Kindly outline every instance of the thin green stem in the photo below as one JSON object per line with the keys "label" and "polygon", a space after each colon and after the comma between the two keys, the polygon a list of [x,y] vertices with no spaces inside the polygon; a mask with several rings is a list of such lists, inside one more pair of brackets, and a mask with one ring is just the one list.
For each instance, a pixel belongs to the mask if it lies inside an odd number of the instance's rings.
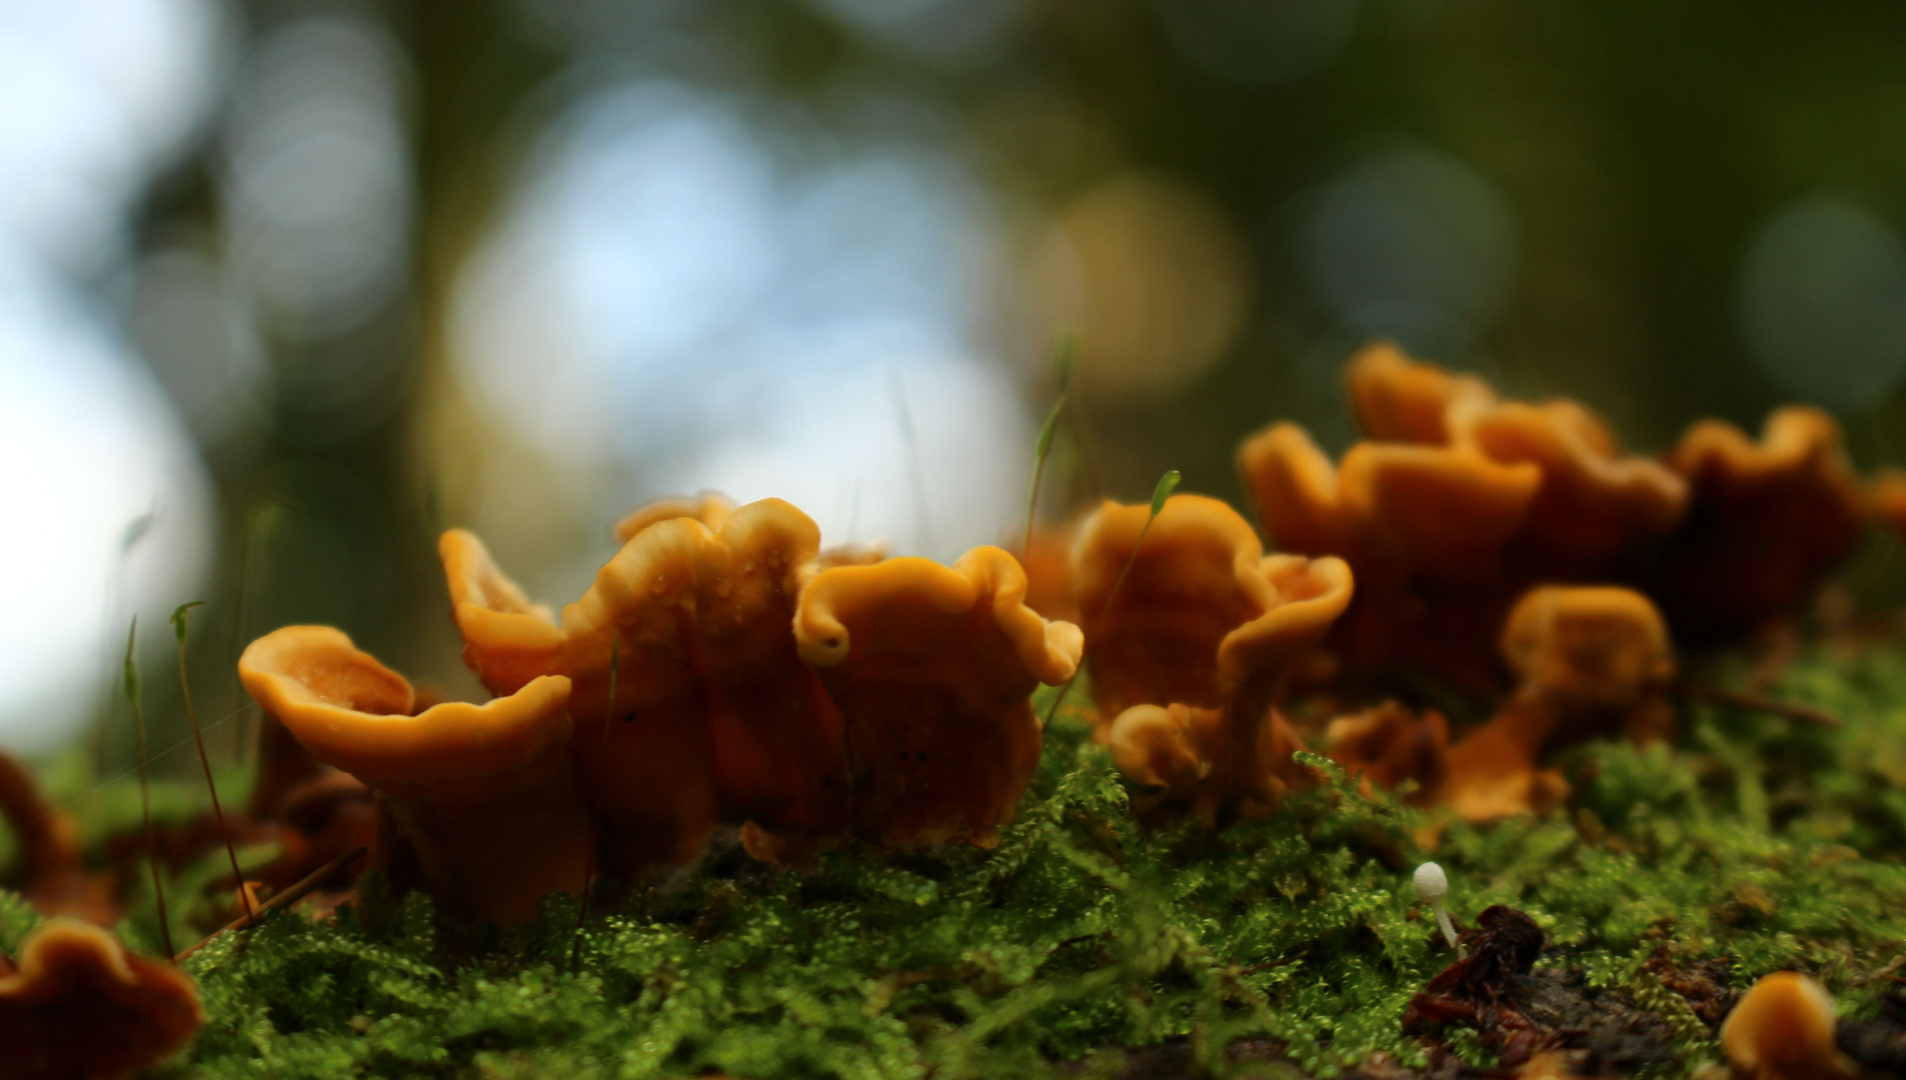
{"label": "thin green stem", "polygon": [[177,647],[178,662],[182,691],[195,744],[210,796],[216,824],[227,851],[240,908],[248,916],[253,914],[251,902],[236,856],[231,833],[225,819],[207,754],[190,686],[186,654],[186,642],[189,626],[189,610],[204,605],[204,600],[179,605],[171,616]]}
{"label": "thin green stem", "polygon": [[151,815],[147,733],[142,707],[135,655],[137,619],[135,614],[131,620],[124,662],[124,689],[135,719],[136,735],[136,758],[141,797],[143,823],[156,902],[161,942],[165,957],[174,955],[163,885],[158,845]]}
{"label": "thin green stem", "polygon": [[1058,377],[1056,397],[1037,438],[1033,468],[1026,508],[1024,538],[1021,551],[1022,558],[1030,554],[1038,499],[1045,464],[1050,453],[1059,422],[1069,399],[1070,379],[1077,346],[1077,336],[1069,331],[1060,335],[1055,345],[1055,352]]}
{"label": "thin green stem", "polygon": [[279,495],[266,494],[253,501],[247,510],[240,537],[240,580],[230,648],[233,675],[231,699],[237,718],[234,723],[233,764],[244,765],[246,747],[257,740],[246,739],[253,705],[237,675],[237,661],[247,643],[253,578],[253,556],[258,535],[273,524],[281,514],[290,509],[290,504]]}
{"label": "thin green stem", "polygon": [[[1154,522],[1170,496],[1182,479],[1180,472],[1174,469],[1163,474],[1154,489],[1147,519],[1100,612],[1101,617],[1111,610],[1127,577],[1132,569]],[[1056,716],[1070,690],[1084,669],[1084,654],[1071,677],[1063,684],[1044,721],[1045,726],[1049,726]]]}

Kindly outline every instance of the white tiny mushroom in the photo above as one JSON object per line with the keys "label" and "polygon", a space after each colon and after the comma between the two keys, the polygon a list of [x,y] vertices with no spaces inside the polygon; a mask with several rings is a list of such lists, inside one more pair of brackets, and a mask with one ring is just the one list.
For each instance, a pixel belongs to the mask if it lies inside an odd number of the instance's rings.
{"label": "white tiny mushroom", "polygon": [[1413,878],[1414,891],[1419,899],[1428,902],[1434,911],[1439,927],[1449,945],[1461,955],[1462,951],[1455,930],[1443,904],[1443,897],[1447,894],[1449,886],[1446,872],[1436,862],[1425,862],[1415,870]]}

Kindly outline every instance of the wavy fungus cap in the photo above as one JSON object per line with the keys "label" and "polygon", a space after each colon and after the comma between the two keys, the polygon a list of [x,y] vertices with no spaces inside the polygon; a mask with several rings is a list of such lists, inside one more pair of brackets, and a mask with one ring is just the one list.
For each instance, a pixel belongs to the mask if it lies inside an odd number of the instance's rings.
{"label": "wavy fungus cap", "polygon": [[[444,908],[472,918],[509,923],[532,919],[545,895],[560,888],[580,894],[594,842],[592,827],[577,790],[570,762],[569,679],[559,676],[536,677],[514,694],[482,704],[442,703],[411,716],[415,695],[407,681],[353,646],[347,636],[328,627],[288,627],[255,641],[240,658],[240,676],[250,694],[321,761],[346,771],[385,795],[397,832],[412,849],[435,898]],[[379,859],[387,865],[397,851],[380,844]]]}
{"label": "wavy fungus cap", "polygon": [[1447,776],[1449,741],[1447,719],[1432,709],[1420,714],[1392,700],[1361,712],[1333,719],[1323,733],[1328,755],[1342,766],[1367,791],[1372,786],[1392,790],[1407,779],[1419,785],[1412,802],[1427,802]]}
{"label": "wavy fungus cap", "polygon": [[1274,554],[1259,560],[1254,577],[1269,586],[1271,599],[1262,613],[1232,630],[1220,641],[1217,652],[1217,676],[1221,700],[1233,707],[1270,709],[1282,692],[1291,670],[1304,653],[1316,646],[1349,605],[1354,594],[1354,580],[1349,564],[1335,557],[1309,558],[1300,555]]}
{"label": "wavy fungus cap", "polygon": [[1906,471],[1895,469],[1886,469],[1880,471],[1874,478],[1869,491],[1870,504],[1879,521],[1897,537],[1906,540]]}
{"label": "wavy fungus cap", "polygon": [[1521,680],[1515,694],[1493,718],[1450,748],[1446,778],[1435,797],[1465,818],[1477,821],[1553,808],[1566,796],[1567,786],[1559,774],[1537,768],[1543,752],[1556,746],[1602,735],[1624,735],[1644,744],[1670,736],[1675,716],[1665,693],[1677,669],[1665,624],[1649,599],[1633,590],[1612,586],[1541,586],[1526,593],[1511,610],[1501,637],[1502,657]]}
{"label": "wavy fungus cap", "polygon": [[1281,548],[1308,554],[1336,554],[1352,561],[1366,577],[1397,582],[1418,570],[1454,580],[1482,580],[1496,572],[1503,548],[1521,531],[1542,482],[1541,469],[1532,463],[1502,464],[1465,448],[1365,441],[1352,447],[1336,467],[1299,426],[1281,422],[1248,439],[1240,449],[1239,462],[1262,521]]}
{"label": "wavy fungus cap", "polygon": [[694,497],[671,497],[662,499],[636,509],[619,521],[613,530],[618,543],[626,543],[645,528],[658,522],[683,517],[695,519],[709,528],[718,530],[735,510],[737,505],[726,496],[715,492],[703,492]]}
{"label": "wavy fungus cap", "polygon": [[444,544],[453,597],[460,597],[458,577],[488,585],[456,607],[468,659],[491,686],[507,686],[531,674],[562,674],[572,679],[573,755],[593,806],[603,815],[606,864],[616,872],[692,858],[720,819],[753,822],[755,829],[810,837],[846,830],[848,783],[841,718],[814,673],[797,656],[790,626],[801,586],[826,566],[879,560],[875,549],[820,553],[818,526],[784,500],[765,499],[734,509],[718,496],[703,496],[699,502],[673,501],[637,512],[627,542],[602,569],[585,595],[563,610],[560,626],[527,609],[518,592],[501,589],[474,539],[449,533]]}
{"label": "wavy fungus cap", "polygon": [[1525,527],[1537,557],[1570,565],[1591,565],[1617,554],[1640,537],[1664,533],[1680,517],[1687,493],[1680,478],[1650,459],[1622,456],[1618,440],[1604,422],[1579,404],[1564,399],[1542,403],[1502,402],[1486,382],[1473,376],[1452,374],[1433,364],[1410,360],[1392,345],[1380,344],[1366,348],[1349,362],[1346,379],[1354,411],[1367,438],[1376,442],[1405,442],[1469,448],[1504,466],[1525,463],[1540,467],[1540,482]]}
{"label": "wavy fungus cap", "polygon": [[192,980],[177,968],[132,954],[107,930],[71,919],[51,919],[32,930],[20,948],[17,970],[8,971],[0,960],[0,1053],[6,1057],[0,1071],[11,1080],[116,1080],[160,1063],[192,1038],[204,1019]]}
{"label": "wavy fungus cap", "polygon": [[1525,524],[1525,545],[1542,572],[1590,572],[1648,539],[1666,534],[1683,515],[1688,487],[1680,477],[1649,458],[1622,456],[1619,444],[1604,422],[1574,401],[1559,400],[1540,404],[1502,403],[1481,412],[1470,420],[1461,438],[1491,460],[1507,464],[1530,463],[1540,467],[1542,479]]}
{"label": "wavy fungus cap", "polygon": [[1393,342],[1375,342],[1358,351],[1346,364],[1346,384],[1351,405],[1360,428],[1368,438],[1380,441],[1448,445],[1455,441],[1458,432],[1469,419],[1497,403],[1496,394],[1486,381],[1474,376],[1454,374],[1436,365],[1410,359]]}
{"label": "wavy fungus cap", "polygon": [[538,676],[556,673],[565,638],[547,606],[531,602],[521,589],[498,568],[481,540],[463,529],[445,531],[439,542],[439,554],[445,573],[454,618],[464,641],[463,659],[492,693],[511,694]]}
{"label": "wavy fungus cap", "polygon": [[1675,676],[1676,662],[1665,623],[1652,602],[1640,592],[1620,586],[1541,586],[1526,593],[1511,610],[1500,641],[1503,658],[1520,679],[1520,692],[1573,712],[1594,709],[1630,710],[1658,697]]}
{"label": "wavy fungus cap", "polygon": [[[1593,569],[1646,539],[1664,534],[1678,521],[1685,507],[1686,485],[1674,472],[1647,458],[1624,456],[1612,430],[1589,410],[1565,399],[1541,403],[1503,402],[1484,381],[1409,359],[1388,343],[1368,347],[1348,362],[1347,381],[1352,405],[1366,438],[1345,459],[1365,449],[1404,445],[1467,451],[1500,467],[1534,467],[1533,489],[1515,525],[1518,557],[1537,573],[1577,573]],[[1451,491],[1425,492],[1417,502],[1445,505],[1449,516],[1460,516],[1463,508],[1450,502]],[[1248,476],[1265,467],[1268,446],[1244,458]],[[1433,556],[1417,560],[1433,570],[1449,571]],[[1277,495],[1268,490],[1259,494],[1260,504]],[[1413,550],[1421,541],[1408,535],[1403,538]],[[1494,524],[1508,524],[1499,513]]]}
{"label": "wavy fungus cap", "polygon": [[1539,768],[1540,748],[1552,725],[1546,713],[1531,713],[1524,702],[1512,702],[1510,706],[1449,748],[1443,782],[1436,790],[1433,801],[1449,807],[1463,819],[1480,822],[1527,813],[1543,814],[1559,806],[1567,796],[1570,786],[1558,771]]}
{"label": "wavy fungus cap", "polygon": [[1816,981],[1798,972],[1782,971],[1763,976],[1735,1006],[1720,1030],[1720,1042],[1735,1075],[1745,1080],[1851,1080],[1858,1068],[1839,1050],[1835,1040],[1836,1024],[1832,999]]}
{"label": "wavy fungus cap", "polygon": [[1211,772],[1211,764],[1199,750],[1207,738],[1195,728],[1214,712],[1179,704],[1166,706],[1140,705],[1129,708],[1114,718],[1107,743],[1116,765],[1129,778],[1143,786],[1170,789],[1188,789],[1203,781]]}
{"label": "wavy fungus cap", "polygon": [[1095,695],[1108,723],[1101,730],[1117,762],[1139,783],[1166,788],[1160,805],[1181,804],[1204,816],[1274,801],[1288,781],[1299,780],[1289,756],[1298,745],[1273,708],[1296,662],[1320,641],[1351,601],[1354,585],[1348,564],[1336,557],[1266,556],[1247,522],[1221,501],[1185,494],[1168,499],[1146,533],[1149,507],[1107,503],[1086,523],[1075,557]]}
{"label": "wavy fungus cap", "polygon": [[716,530],[688,516],[657,522],[640,531],[603,567],[589,591],[562,613],[567,641],[559,667],[574,678],[577,760],[594,804],[619,828],[667,840],[660,848],[630,858],[680,862],[693,855],[724,812],[775,831],[825,832],[843,827],[846,772],[839,717],[813,673],[799,662],[790,628],[801,586],[816,573],[820,528],[784,500],[765,499],[739,507]]}
{"label": "wavy fungus cap", "polygon": [[952,568],[924,558],[896,558],[872,565],[831,568],[815,576],[802,591],[792,627],[801,657],[816,667],[845,720],[854,779],[856,832],[887,847],[964,840],[989,847],[1011,815],[1038,762],[1042,735],[1029,700],[1036,683],[1060,684],[1074,675],[1083,639],[1073,624],[1048,621],[1025,605],[1026,576],[1013,556],[995,546],[970,550]]}
{"label": "wavy fungus cap", "polygon": [[1107,718],[1134,704],[1179,704],[1216,708],[1224,698],[1218,672],[1219,644],[1238,628],[1276,605],[1277,589],[1259,573],[1263,547],[1248,522],[1227,504],[1205,496],[1182,494],[1169,497],[1147,531],[1150,507],[1106,502],[1083,524],[1073,557],[1073,572],[1094,695]]}
{"label": "wavy fungus cap", "polygon": [[390,795],[441,800],[484,798],[541,781],[566,754],[572,726],[567,710],[571,682],[562,676],[535,678],[514,694],[479,705],[459,702],[439,704],[411,716],[415,693],[407,681],[352,645],[348,635],[327,626],[287,626],[253,642],[239,659],[240,676],[250,694],[319,759]]}
{"label": "wavy fungus cap", "polygon": [[1672,541],[1662,593],[1679,630],[1701,639],[1751,631],[1766,620],[1802,607],[1823,579],[1852,549],[1869,519],[1869,503],[1841,449],[1840,429],[1830,415],[1812,407],[1788,406],[1769,415],[1758,443],[1731,425],[1713,419],[1695,423],[1665,458],[1667,466],[1686,478],[1693,494],[1688,519]]}

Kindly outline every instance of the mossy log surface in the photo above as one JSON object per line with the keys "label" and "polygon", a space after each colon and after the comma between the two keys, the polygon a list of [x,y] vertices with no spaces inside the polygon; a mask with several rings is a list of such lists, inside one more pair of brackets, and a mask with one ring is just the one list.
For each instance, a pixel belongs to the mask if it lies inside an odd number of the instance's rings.
{"label": "mossy log surface", "polygon": [[[1451,913],[1462,923],[1494,903],[1523,910],[1547,933],[1546,951],[1514,990],[1523,1011],[1569,1031],[1603,1075],[1684,1076],[1720,1059],[1713,1033],[1733,994],[1763,973],[1788,967],[1814,973],[1837,997],[1849,1036],[1887,1043],[1906,931],[1906,645],[1816,646],[1782,673],[1772,693],[1831,711],[1845,722],[1837,729],[1700,702],[1687,706],[1674,748],[1603,742],[1576,748],[1562,761],[1574,791],[1564,812],[1476,827],[1359,793],[1338,771],[1264,819],[1141,830],[1131,817],[1130,792],[1076,711],[1054,721],[1036,783],[996,849],[952,848],[900,856],[843,847],[806,872],[763,868],[726,840],[694,866],[634,891],[613,911],[581,922],[568,895],[552,896],[535,923],[506,932],[449,926],[420,894],[393,899],[374,882],[329,920],[280,913],[252,932],[221,935],[184,965],[198,981],[210,1021],[187,1054],[158,1075],[203,1077],[689,1077],[717,1073],[743,1078],[1281,1075],[1399,1077],[1493,1065],[1485,1040],[1460,1025],[1442,1032],[1455,1057],[1434,1054],[1401,1024],[1413,996],[1454,958],[1409,888],[1412,867],[1432,856],[1449,871]],[[36,918],[19,897],[0,892],[0,947],[11,952]],[[118,928],[132,946],[151,951],[157,927],[137,915]],[[182,895],[217,876],[211,863],[178,875]]]}

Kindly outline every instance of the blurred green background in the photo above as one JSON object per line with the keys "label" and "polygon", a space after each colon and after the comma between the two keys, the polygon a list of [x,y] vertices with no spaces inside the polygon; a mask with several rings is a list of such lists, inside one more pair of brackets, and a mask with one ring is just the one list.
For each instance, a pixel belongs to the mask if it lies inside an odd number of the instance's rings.
{"label": "blurred green background", "polygon": [[130,613],[142,612],[152,709],[170,746],[179,732],[165,611],[204,597],[190,655],[215,743],[236,747],[245,729],[231,664],[244,639],[291,621],[335,623],[400,671],[469,694],[433,550],[439,528],[469,525],[539,598],[573,600],[613,548],[607,526],[646,497],[716,486],[741,499],[783,494],[818,518],[829,541],[877,539],[944,558],[1011,534],[1022,508],[1034,429],[1054,390],[1048,347],[1061,327],[1083,330],[1077,405],[1042,515],[1055,521],[1099,494],[1138,500],[1166,467],[1184,470],[1187,489],[1238,496],[1230,458],[1240,437],[1277,417],[1303,420],[1333,449],[1351,439],[1337,375],[1347,350],[1377,335],[1526,395],[1582,397],[1643,451],[1661,448],[1698,415],[1754,426],[1776,402],[1803,397],[1835,410],[1862,467],[1900,461],[1898,388],[1906,362],[1906,6],[1880,2],[1817,4],[1536,0],[443,0],[218,4],[215,0],[25,0],[1,14],[0,192],[0,394],[10,401],[14,564],[28,581],[0,667],[0,744],[42,753],[116,707],[101,753],[116,761],[126,725],[110,684]]}

